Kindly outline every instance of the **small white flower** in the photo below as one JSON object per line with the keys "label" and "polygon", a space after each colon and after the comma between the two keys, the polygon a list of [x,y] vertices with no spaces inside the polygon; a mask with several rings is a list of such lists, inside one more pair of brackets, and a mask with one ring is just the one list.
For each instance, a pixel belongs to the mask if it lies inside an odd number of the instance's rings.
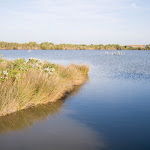
{"label": "small white flower", "polygon": [[50,71],[49,68],[45,68],[44,71],[48,71],[49,72]]}
{"label": "small white flower", "polygon": [[6,77],[8,74],[7,69],[6,71],[3,71],[3,73]]}

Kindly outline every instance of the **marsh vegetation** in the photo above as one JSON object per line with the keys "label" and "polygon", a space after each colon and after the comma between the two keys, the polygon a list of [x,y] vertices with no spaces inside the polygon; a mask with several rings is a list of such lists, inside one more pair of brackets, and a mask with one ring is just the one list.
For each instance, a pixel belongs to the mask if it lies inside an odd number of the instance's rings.
{"label": "marsh vegetation", "polygon": [[30,58],[27,62],[25,59],[5,60],[1,55],[0,60],[0,116],[2,116],[8,114],[25,109],[31,107],[33,107],[39,104],[43,104],[56,101],[64,96],[65,96],[66,92],[69,92],[73,90],[75,86],[80,85],[86,81],[89,70],[89,67],[85,65],[78,65],[72,64],[68,66],[65,66],[51,63],[47,61],[43,61],[43,63],[40,59]]}

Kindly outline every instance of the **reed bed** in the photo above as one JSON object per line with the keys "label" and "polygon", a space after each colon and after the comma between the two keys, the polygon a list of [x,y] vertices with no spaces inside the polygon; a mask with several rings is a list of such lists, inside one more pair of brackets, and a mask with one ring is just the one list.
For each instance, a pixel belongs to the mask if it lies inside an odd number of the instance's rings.
{"label": "reed bed", "polygon": [[85,65],[78,65],[72,64],[68,66],[58,65],[45,61],[42,62],[41,60],[33,58],[30,58],[27,62],[23,59],[7,60],[0,57],[0,116],[3,116],[9,114],[35,106],[39,104],[44,104],[52,102],[55,102],[60,99],[66,95],[66,92],[71,92],[74,88],[75,86],[83,84],[86,80],[88,75],[89,69],[89,67]]}

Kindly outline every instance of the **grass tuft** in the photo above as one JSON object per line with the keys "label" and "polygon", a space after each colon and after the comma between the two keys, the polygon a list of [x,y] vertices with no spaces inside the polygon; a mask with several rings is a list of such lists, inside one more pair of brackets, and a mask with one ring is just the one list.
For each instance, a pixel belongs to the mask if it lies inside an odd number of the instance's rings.
{"label": "grass tuft", "polygon": [[50,63],[46,61],[42,62],[41,60],[33,58],[30,58],[27,62],[23,59],[7,60],[3,59],[1,55],[0,60],[0,116],[3,116],[9,114],[38,105],[39,104],[43,104],[56,101],[64,96],[65,96],[66,92],[69,92],[73,90],[75,85],[80,85],[85,82],[89,71],[89,67],[85,65],[77,65],[73,64],[68,66],[64,66]]}

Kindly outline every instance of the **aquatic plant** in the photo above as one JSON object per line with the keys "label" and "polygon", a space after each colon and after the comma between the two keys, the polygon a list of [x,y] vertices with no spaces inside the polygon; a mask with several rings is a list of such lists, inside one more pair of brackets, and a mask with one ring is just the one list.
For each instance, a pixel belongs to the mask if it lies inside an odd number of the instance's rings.
{"label": "aquatic plant", "polygon": [[59,65],[51,63],[47,61],[42,62],[41,60],[33,58],[31,58],[27,61],[24,59],[6,60],[1,57],[0,60],[0,116],[12,113],[21,110],[38,105],[39,104],[43,104],[51,102],[54,102],[64,96],[66,92],[69,92],[73,90],[75,85],[80,85],[85,82],[86,79],[89,71],[89,67],[85,65],[77,65],[73,64],[68,66]]}

